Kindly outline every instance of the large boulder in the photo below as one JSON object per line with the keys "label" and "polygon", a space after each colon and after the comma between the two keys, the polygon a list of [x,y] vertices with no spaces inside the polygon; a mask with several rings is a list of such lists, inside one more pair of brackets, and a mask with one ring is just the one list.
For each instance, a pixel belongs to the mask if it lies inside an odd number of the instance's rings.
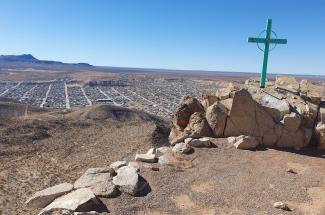
{"label": "large boulder", "polygon": [[189,133],[191,137],[196,138],[202,137],[205,136],[213,136],[213,132],[209,125],[209,124],[203,114],[199,112],[196,112],[191,115],[188,125],[185,129],[185,132]]}
{"label": "large boulder", "polygon": [[136,194],[139,190],[139,177],[137,171],[137,169],[131,166],[123,166],[117,170],[117,174],[113,179],[113,183],[117,186],[118,186],[120,191],[123,192],[127,193],[131,195],[136,195]]}
{"label": "large boulder", "polygon": [[89,188],[96,196],[105,197],[111,197],[115,195],[117,190],[115,185],[114,185],[112,181],[114,173],[115,173],[114,169],[110,168],[91,168],[86,171],[74,184],[74,188],[76,189],[81,188]]}
{"label": "large boulder", "polygon": [[272,117],[266,112],[262,106],[261,106],[253,99],[248,91],[243,89],[236,92],[233,99],[232,107],[229,114],[224,132],[224,136],[228,137],[231,136],[238,136],[243,135],[252,136],[258,139],[266,146],[272,146],[277,142],[277,137],[275,131],[275,123]]}
{"label": "large boulder", "polygon": [[39,215],[45,215],[49,214],[49,211],[53,211],[55,209],[64,209],[79,212],[85,212],[94,210],[101,205],[100,203],[94,194],[90,189],[86,188],[83,188],[76,190],[69,193],[56,199],[39,213]]}
{"label": "large boulder", "polygon": [[220,137],[224,135],[223,134],[225,128],[227,117],[228,111],[226,107],[222,104],[217,102],[211,106],[207,108],[206,113],[206,118],[209,124],[212,129],[214,134],[216,137]]}
{"label": "large boulder", "polygon": [[43,208],[45,207],[58,197],[63,195],[73,190],[73,185],[68,183],[62,183],[57,185],[56,185],[37,192],[29,199],[26,201],[26,205],[29,207],[36,208]]}

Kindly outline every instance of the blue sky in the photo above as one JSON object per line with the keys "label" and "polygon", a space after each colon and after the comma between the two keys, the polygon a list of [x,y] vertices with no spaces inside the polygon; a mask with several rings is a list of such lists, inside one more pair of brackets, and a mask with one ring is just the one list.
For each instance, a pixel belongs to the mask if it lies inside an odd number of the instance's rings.
{"label": "blue sky", "polygon": [[0,0],[0,54],[15,54],[30,53],[40,59],[60,60],[66,62],[86,62],[96,65],[132,67],[186,69],[251,72],[260,72],[263,54],[257,48],[255,44],[247,43],[247,36],[257,36],[264,27],[267,18],[273,18],[273,29],[279,37],[288,39],[288,45],[280,45],[270,54],[268,71],[274,73],[319,74],[325,75],[325,0],[298,1],[298,0],[247,1],[188,0],[13,0]]}

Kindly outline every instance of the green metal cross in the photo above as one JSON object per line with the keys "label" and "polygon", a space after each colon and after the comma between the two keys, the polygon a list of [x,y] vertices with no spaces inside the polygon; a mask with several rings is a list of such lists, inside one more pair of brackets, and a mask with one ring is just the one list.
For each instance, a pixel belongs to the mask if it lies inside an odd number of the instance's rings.
{"label": "green metal cross", "polygon": [[274,38],[276,39],[271,38],[271,33],[272,33],[277,37],[274,31],[271,30],[272,26],[272,20],[270,19],[267,20],[266,30],[265,30],[260,33],[266,32],[265,34],[265,38],[258,38],[250,37],[248,38],[248,42],[260,44],[258,43],[264,43],[265,48],[263,50],[260,48],[264,53],[264,55],[262,71],[260,79],[260,88],[264,88],[265,86],[266,74],[268,61],[268,57],[270,49],[270,44],[287,44],[287,39],[282,39]]}

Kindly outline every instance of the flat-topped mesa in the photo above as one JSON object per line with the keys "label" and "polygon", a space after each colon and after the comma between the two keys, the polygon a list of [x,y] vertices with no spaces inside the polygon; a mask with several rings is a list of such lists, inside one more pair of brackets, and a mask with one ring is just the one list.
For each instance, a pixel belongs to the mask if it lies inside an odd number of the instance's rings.
{"label": "flat-topped mesa", "polygon": [[[181,105],[173,116],[170,140],[172,144],[183,141],[187,137],[197,138],[205,136],[220,137],[228,137],[244,135],[254,137],[260,145],[267,147],[284,147],[301,148],[311,145],[318,145],[319,148],[325,148],[325,117],[324,96],[325,88],[321,85],[315,85],[308,81],[303,80],[299,83],[294,77],[286,76],[277,76],[275,82],[267,82],[266,88],[259,88],[257,79],[251,78],[241,85],[230,84],[228,88],[219,88],[216,93],[208,92],[204,92],[201,99],[201,107],[195,98],[184,97],[180,103]],[[196,118],[195,123],[200,126],[193,126],[193,118]],[[200,107],[195,109],[190,107]]]}

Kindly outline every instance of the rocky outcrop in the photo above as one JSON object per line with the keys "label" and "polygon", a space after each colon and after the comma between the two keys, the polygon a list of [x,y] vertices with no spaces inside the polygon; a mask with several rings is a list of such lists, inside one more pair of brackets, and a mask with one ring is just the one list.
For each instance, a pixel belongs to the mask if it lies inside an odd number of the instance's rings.
{"label": "rocky outcrop", "polygon": [[[204,108],[201,104],[197,99],[186,96],[184,96],[181,100],[179,104],[180,104],[174,115],[172,117],[172,122],[171,131],[169,137],[170,142],[174,142],[173,144],[183,140],[188,137],[185,133],[184,135],[184,129],[188,126],[191,115],[195,113],[195,112],[202,113],[204,112]],[[177,141],[174,140],[177,139],[181,139]]]}
{"label": "rocky outcrop", "polygon": [[[215,99],[208,102],[208,97],[206,93],[203,98],[205,109],[192,113],[188,110],[187,120],[180,128],[178,123],[177,114],[172,123],[172,130],[170,136],[170,142],[173,144],[182,142],[189,137],[196,139],[203,137],[227,137],[243,135],[253,137],[261,145],[268,147],[286,147],[301,148],[309,145],[312,139],[317,139],[320,146],[322,142],[323,126],[316,123],[321,121],[324,125],[325,112],[324,108],[319,106],[324,103],[324,99],[320,93],[324,91],[323,86],[318,86],[304,80],[299,83],[295,78],[284,76],[277,76],[275,83],[268,82],[267,87],[262,89],[258,87],[258,79],[251,79],[246,81],[246,85],[233,84],[226,88],[217,89],[216,96],[217,101],[211,104]],[[313,134],[316,138],[312,138]]]}

